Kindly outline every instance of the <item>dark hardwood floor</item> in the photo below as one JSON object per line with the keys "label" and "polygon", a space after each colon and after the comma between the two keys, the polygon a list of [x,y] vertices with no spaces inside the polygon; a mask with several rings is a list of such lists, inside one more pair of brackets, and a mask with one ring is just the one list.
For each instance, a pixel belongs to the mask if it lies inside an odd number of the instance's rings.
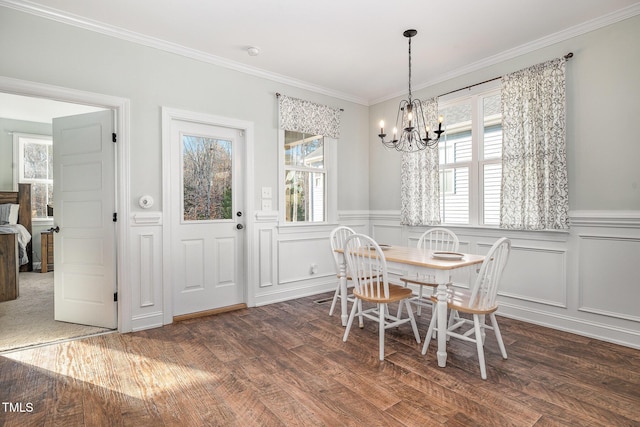
{"label": "dark hardwood floor", "polygon": [[[436,425],[459,426],[640,426],[640,351],[500,317],[498,318],[510,359],[503,361],[493,335],[488,335],[485,350],[488,380],[481,380],[474,344],[451,340],[447,368],[437,368],[434,344],[423,357],[408,325],[387,332],[385,361],[378,360],[376,323],[366,320],[364,331],[354,327],[347,343],[343,343],[339,316],[328,317],[329,304],[313,302],[330,294],[323,295],[185,321],[161,328],[128,334],[111,334],[0,355],[0,425],[9,426],[163,426],[427,426]],[[422,336],[427,331],[428,311],[417,322]]]}

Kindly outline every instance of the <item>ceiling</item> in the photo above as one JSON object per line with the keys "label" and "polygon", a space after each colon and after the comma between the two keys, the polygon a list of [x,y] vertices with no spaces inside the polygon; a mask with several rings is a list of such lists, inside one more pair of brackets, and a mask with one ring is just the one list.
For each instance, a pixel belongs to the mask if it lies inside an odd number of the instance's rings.
{"label": "ceiling", "polygon": [[[412,40],[412,81],[414,90],[505,60],[635,15],[640,14],[640,2],[636,0],[403,0],[392,1],[372,0],[243,0],[239,1],[183,0],[40,0],[34,1],[0,0],[2,5],[210,62],[366,105],[407,93],[408,65],[407,39],[401,35],[405,29],[414,28],[419,32]],[[248,47],[259,47],[259,56],[249,56]]]}

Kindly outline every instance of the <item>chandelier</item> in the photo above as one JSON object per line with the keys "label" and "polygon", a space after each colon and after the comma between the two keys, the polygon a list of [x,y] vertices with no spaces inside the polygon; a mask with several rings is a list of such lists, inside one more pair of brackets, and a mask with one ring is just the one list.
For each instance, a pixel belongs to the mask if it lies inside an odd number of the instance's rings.
{"label": "chandelier", "polygon": [[[433,148],[437,146],[440,136],[444,131],[442,128],[443,116],[438,117],[438,128],[430,133],[430,130],[426,123],[421,100],[412,98],[411,83],[411,38],[417,34],[417,30],[413,29],[405,30],[403,35],[408,38],[409,75],[408,98],[400,102],[396,120],[396,126],[393,130],[392,140],[385,140],[384,121],[380,121],[380,132],[379,136],[382,142],[386,147],[395,149],[402,152],[413,152],[423,150],[428,147]],[[403,129],[398,139],[398,124]]]}

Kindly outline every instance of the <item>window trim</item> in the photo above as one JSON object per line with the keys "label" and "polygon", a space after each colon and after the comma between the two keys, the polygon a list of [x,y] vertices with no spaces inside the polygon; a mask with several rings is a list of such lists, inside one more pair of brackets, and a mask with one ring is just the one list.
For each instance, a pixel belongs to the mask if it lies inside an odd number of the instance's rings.
{"label": "window trim", "polygon": [[[52,135],[36,134],[24,132],[13,132],[13,161],[15,166],[13,169],[13,181],[14,191],[18,191],[18,183],[44,183],[53,185],[53,178],[49,179],[31,179],[25,180],[24,175],[24,139],[39,140],[44,140],[43,144],[53,146],[53,139]],[[53,217],[32,217],[32,222],[44,224],[53,223]]]}
{"label": "window trim", "polygon": [[[316,168],[308,168],[297,166],[285,167],[285,130],[279,128],[278,133],[278,195],[279,225],[286,227],[301,227],[318,226],[335,223],[337,222],[337,149],[338,139],[324,136],[324,162],[325,184],[325,210],[324,221],[318,222],[301,221],[295,222],[286,222],[285,178],[286,170],[298,170],[314,172],[319,172],[320,170]],[[264,201],[269,198],[262,197],[263,206],[264,208]]]}
{"label": "window trim", "polygon": [[499,224],[484,224],[484,188],[483,184],[484,174],[484,165],[502,163],[502,158],[483,159],[484,144],[479,143],[484,134],[484,123],[482,114],[481,98],[500,94],[501,80],[496,80],[470,88],[461,94],[457,92],[438,98],[438,110],[469,102],[471,103],[471,160],[463,162],[439,164],[439,170],[461,168],[468,168],[469,177],[468,224],[442,222],[442,225],[449,226],[474,227],[499,228]]}

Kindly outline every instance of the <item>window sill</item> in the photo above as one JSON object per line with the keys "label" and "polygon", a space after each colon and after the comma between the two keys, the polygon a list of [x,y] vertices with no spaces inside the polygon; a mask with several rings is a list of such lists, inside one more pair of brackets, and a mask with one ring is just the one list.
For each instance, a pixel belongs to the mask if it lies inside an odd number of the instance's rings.
{"label": "window sill", "polygon": [[[496,226],[476,225],[441,224],[436,227],[442,227],[450,229],[457,234],[464,234],[490,236],[516,238],[531,240],[544,240],[567,241],[570,235],[570,230],[525,230],[503,229]],[[424,227],[428,229],[433,227]]]}

